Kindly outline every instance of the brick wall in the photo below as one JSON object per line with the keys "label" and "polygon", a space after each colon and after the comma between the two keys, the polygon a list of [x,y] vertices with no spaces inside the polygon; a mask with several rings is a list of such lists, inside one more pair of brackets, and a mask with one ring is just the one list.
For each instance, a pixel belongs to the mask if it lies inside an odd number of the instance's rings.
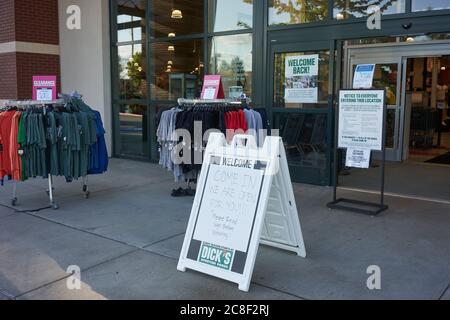
{"label": "brick wall", "polygon": [[[35,43],[53,45],[59,45],[58,14],[58,0],[0,0],[0,44],[14,41]],[[58,79],[58,89],[60,92],[60,59],[58,55],[48,55],[32,53],[16,52],[0,54],[0,100],[9,99],[31,99],[32,95],[32,75],[57,75]]]}
{"label": "brick wall", "polygon": [[14,0],[0,0],[0,43],[15,41],[15,27]]}
{"label": "brick wall", "polygon": [[58,4],[57,0],[41,0],[37,1],[33,0],[15,0],[15,21],[16,41],[30,42],[59,45],[58,16]]}
{"label": "brick wall", "polygon": [[17,79],[16,60],[16,53],[7,53],[5,54],[0,54],[0,99],[8,100],[9,99],[17,99],[18,95]]}
{"label": "brick wall", "polygon": [[49,55],[25,53],[16,53],[17,69],[17,85],[18,99],[23,100],[32,98],[32,75],[57,75],[58,92],[60,92],[60,57],[55,55]]}

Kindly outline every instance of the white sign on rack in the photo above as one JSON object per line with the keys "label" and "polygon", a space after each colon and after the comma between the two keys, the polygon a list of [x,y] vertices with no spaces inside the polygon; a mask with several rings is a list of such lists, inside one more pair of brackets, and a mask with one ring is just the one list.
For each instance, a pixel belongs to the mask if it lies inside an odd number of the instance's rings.
{"label": "white sign on rack", "polygon": [[36,100],[39,101],[52,101],[53,99],[52,94],[53,96],[53,91],[52,89],[44,88],[41,88],[37,89],[37,96]]}
{"label": "white sign on rack", "polygon": [[339,114],[338,145],[339,148],[346,148],[367,149],[377,151],[382,151],[383,147],[383,129],[385,106],[385,94],[384,90],[341,90],[339,97]]}
{"label": "white sign on rack", "polygon": [[267,137],[263,148],[258,148],[254,137],[245,135],[236,135],[229,146],[223,134],[213,133],[209,138],[195,199],[178,265],[178,270],[192,269],[239,284],[239,289],[243,291],[249,290],[252,275],[258,249],[260,243],[295,252],[300,256],[306,257],[306,253],[292,185],[290,178],[284,146],[280,137]]}

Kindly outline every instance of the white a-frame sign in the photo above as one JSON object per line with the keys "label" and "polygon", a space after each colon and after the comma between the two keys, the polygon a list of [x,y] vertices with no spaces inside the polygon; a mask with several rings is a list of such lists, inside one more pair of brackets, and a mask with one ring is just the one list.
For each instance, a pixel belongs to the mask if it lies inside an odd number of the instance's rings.
{"label": "white a-frame sign", "polygon": [[253,136],[241,135],[235,136],[232,143],[228,145],[223,134],[212,133],[209,139],[195,198],[177,269],[184,272],[188,268],[236,283],[243,292],[249,290],[258,249],[260,243],[295,252],[302,257],[307,257],[284,147],[280,137],[267,137],[263,148],[258,148]]}

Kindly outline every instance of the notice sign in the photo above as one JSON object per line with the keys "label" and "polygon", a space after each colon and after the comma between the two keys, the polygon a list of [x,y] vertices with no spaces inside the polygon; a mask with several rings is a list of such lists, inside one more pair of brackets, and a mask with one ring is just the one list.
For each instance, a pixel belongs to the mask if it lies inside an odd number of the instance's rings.
{"label": "notice sign", "polygon": [[221,77],[220,75],[208,75],[204,77],[204,82],[201,97],[201,99],[210,100],[221,99],[225,99],[224,92]]}
{"label": "notice sign", "polygon": [[338,147],[341,148],[367,149],[377,151],[382,151],[383,147],[383,137],[385,109],[385,94],[384,90],[341,90],[339,97],[339,117],[338,140]]}
{"label": "notice sign", "polygon": [[355,71],[353,83],[353,88],[356,89],[369,89],[373,87],[373,81],[375,69],[376,64],[365,64],[363,65],[357,65]]}
{"label": "notice sign", "polygon": [[370,165],[371,150],[369,149],[362,149],[349,148],[347,149],[346,162],[346,166],[348,167],[359,168],[368,169]]}
{"label": "notice sign", "polygon": [[292,56],[286,58],[285,67],[285,99],[286,103],[318,103],[318,82],[319,60],[319,55],[304,55],[302,56]]}
{"label": "notice sign", "polygon": [[57,76],[33,76],[33,100],[38,101],[49,101],[57,99]]}

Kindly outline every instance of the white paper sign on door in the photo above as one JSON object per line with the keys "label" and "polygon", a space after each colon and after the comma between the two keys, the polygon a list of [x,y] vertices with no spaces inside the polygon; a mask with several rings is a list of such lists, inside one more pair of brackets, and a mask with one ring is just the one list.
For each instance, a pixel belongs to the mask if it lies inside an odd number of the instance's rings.
{"label": "white paper sign on door", "polygon": [[315,54],[316,55],[290,56],[286,58],[285,67],[285,99],[286,103],[318,103],[318,85],[319,63],[319,55]]}
{"label": "white paper sign on door", "polygon": [[353,87],[355,89],[369,89],[373,87],[373,81],[376,64],[365,64],[363,65],[357,65],[356,68],[354,76]]}

